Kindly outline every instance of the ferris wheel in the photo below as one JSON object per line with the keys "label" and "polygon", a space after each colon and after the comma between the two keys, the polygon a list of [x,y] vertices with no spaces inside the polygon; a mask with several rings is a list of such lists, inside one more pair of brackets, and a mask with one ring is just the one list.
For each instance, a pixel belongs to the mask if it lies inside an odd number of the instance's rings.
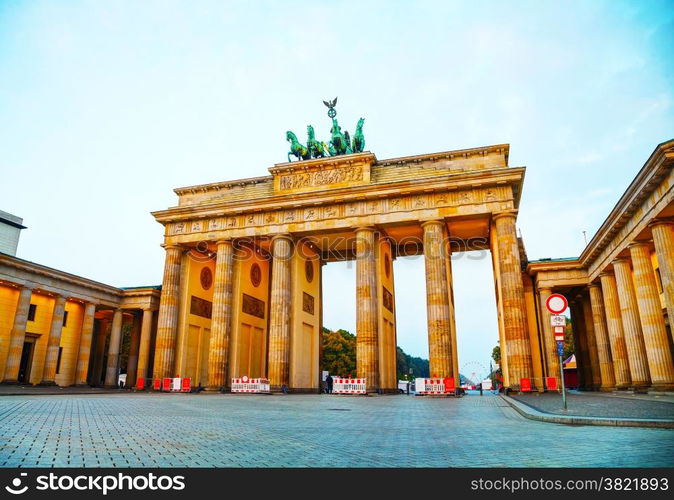
{"label": "ferris wheel", "polygon": [[462,365],[459,371],[463,374],[473,382],[478,383],[488,376],[490,374],[489,369],[483,364],[479,362],[475,361],[471,361]]}

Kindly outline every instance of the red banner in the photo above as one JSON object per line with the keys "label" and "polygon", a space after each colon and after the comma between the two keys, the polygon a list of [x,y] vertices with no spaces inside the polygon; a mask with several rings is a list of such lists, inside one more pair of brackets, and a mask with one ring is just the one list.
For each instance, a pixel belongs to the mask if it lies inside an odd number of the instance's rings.
{"label": "red banner", "polygon": [[455,390],[455,385],[454,378],[452,377],[447,377],[443,380],[444,384],[444,388],[446,393],[454,392]]}
{"label": "red banner", "polygon": [[558,389],[557,385],[557,381],[556,377],[546,377],[546,383],[547,389],[551,391],[555,391]]}
{"label": "red banner", "polygon": [[531,392],[531,379],[529,378],[522,378],[520,381],[520,390],[523,392]]}

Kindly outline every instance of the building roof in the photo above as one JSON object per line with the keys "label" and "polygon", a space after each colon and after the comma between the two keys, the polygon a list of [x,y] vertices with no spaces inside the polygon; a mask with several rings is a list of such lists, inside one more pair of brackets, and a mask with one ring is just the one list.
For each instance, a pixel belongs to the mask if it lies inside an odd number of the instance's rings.
{"label": "building roof", "polygon": [[0,210],[0,222],[4,223],[11,226],[21,229],[25,229],[27,227],[22,225],[23,219],[19,217],[6,212]]}

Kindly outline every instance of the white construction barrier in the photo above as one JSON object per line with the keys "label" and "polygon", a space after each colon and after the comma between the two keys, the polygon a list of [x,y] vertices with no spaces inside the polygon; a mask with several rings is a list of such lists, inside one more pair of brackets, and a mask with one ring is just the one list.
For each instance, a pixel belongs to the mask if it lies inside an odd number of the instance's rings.
{"label": "white construction barrier", "polygon": [[360,379],[346,378],[334,377],[333,380],[333,394],[366,394],[366,378]]}
{"label": "white construction barrier", "polygon": [[238,378],[232,378],[231,387],[231,393],[270,393],[270,384],[268,379],[260,378],[251,379],[246,376]]}
{"label": "white construction barrier", "polygon": [[455,390],[454,378],[417,378],[415,381],[416,395],[438,394],[454,394]]}

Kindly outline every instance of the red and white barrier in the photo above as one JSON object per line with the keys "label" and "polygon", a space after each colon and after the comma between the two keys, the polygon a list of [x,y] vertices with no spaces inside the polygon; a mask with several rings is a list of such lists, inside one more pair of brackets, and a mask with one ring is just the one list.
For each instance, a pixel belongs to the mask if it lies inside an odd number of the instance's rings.
{"label": "red and white barrier", "polygon": [[333,380],[333,394],[366,394],[366,378],[358,379],[348,378],[344,378],[335,377]]}
{"label": "red and white barrier", "polygon": [[[168,392],[191,392],[191,378],[165,378],[163,379],[154,379],[153,384],[153,389],[157,391]],[[142,379],[139,378],[138,381],[139,385]]]}
{"label": "red and white barrier", "polygon": [[454,378],[448,377],[446,378],[417,378],[415,381],[416,394],[421,395],[432,394],[453,394],[455,390]]}
{"label": "red and white barrier", "polygon": [[270,393],[270,383],[268,379],[260,378],[251,379],[246,376],[238,378],[232,378],[231,387],[231,393]]}

